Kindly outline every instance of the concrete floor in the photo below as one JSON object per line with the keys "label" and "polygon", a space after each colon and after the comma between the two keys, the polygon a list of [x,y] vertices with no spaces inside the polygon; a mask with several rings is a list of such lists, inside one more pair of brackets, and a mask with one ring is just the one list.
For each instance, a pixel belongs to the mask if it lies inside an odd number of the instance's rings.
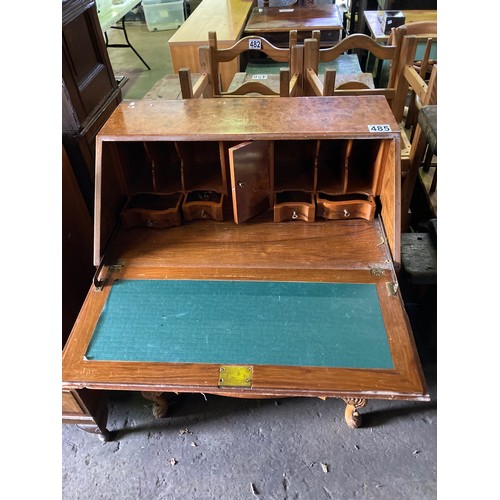
{"label": "concrete floor", "polygon": [[[411,300],[410,311],[432,402],[370,401],[363,411],[363,426],[355,430],[349,429],[344,422],[344,403],[336,398],[324,401],[317,399],[247,400],[198,395],[181,395],[167,418],[155,421],[151,413],[151,403],[136,393],[111,392],[108,430],[117,432],[114,440],[103,444],[97,437],[70,425],[62,425],[62,496],[64,500],[83,499],[136,500],[173,499],[177,500],[206,499],[237,500],[266,499],[385,499],[424,500],[437,498],[437,442],[436,401],[435,310]],[[132,22],[128,24],[129,39],[152,69],[148,71],[130,49],[108,49],[115,74],[126,74],[130,79],[123,91],[124,99],[139,99],[164,75],[171,72],[167,42],[175,31],[149,32],[143,22]],[[111,30],[110,40],[122,35]]]}
{"label": "concrete floor", "polygon": [[[127,34],[130,42],[151,69],[149,70],[134,53],[130,48],[109,48],[108,52],[115,75],[120,76],[125,76],[129,79],[123,88],[122,95],[124,99],[140,99],[151,89],[154,84],[167,74],[172,74],[172,69],[168,45],[168,41],[176,30],[156,31],[149,31],[145,22],[132,21],[127,23]],[[122,30],[109,29],[108,34],[110,43],[125,43]]]}
{"label": "concrete floor", "polygon": [[63,426],[62,492],[64,499],[147,499],[204,500],[299,499],[304,500],[353,498],[423,500],[434,499],[437,495],[436,464],[436,380],[434,367],[429,365],[425,371],[432,402],[370,401],[363,411],[363,427],[354,430],[347,427],[343,419],[344,403],[336,399],[319,399],[245,400],[196,394],[180,396],[169,417],[159,420],[152,419],[150,403],[137,393],[111,393],[108,430],[118,430],[114,441],[103,443],[95,436],[70,425]]}

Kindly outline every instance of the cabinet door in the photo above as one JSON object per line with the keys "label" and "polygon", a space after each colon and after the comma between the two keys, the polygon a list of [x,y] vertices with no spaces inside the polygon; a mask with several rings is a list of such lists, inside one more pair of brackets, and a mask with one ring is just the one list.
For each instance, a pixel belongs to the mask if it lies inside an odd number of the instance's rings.
{"label": "cabinet door", "polygon": [[270,157],[268,141],[244,142],[229,149],[230,170],[234,217],[236,223],[241,223],[269,209],[271,188],[270,177]]}
{"label": "cabinet door", "polygon": [[87,0],[69,0],[63,3],[62,16],[62,73],[63,81],[70,98],[71,110],[76,116],[81,128],[87,126],[99,109],[118,87],[113,71],[98,18],[95,2]]}

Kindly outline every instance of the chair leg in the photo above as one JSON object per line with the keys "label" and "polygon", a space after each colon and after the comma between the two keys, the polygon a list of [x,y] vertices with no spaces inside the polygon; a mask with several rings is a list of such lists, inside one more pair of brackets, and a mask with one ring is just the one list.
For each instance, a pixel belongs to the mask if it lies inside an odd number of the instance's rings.
{"label": "chair leg", "polygon": [[427,147],[427,150],[425,156],[423,167],[424,172],[429,172],[432,162],[433,156],[434,156],[433,152],[431,148]]}
{"label": "chair leg", "polygon": [[409,170],[402,186],[401,201],[401,228],[402,232],[406,232],[408,229],[410,221],[409,211],[412,197],[420,166],[425,153],[425,150],[427,145],[425,137],[421,132],[421,127],[417,124],[414,139],[411,150]]}
{"label": "chair leg", "polygon": [[429,189],[429,193],[433,193],[436,191],[437,183],[437,165],[432,179],[432,181]]}

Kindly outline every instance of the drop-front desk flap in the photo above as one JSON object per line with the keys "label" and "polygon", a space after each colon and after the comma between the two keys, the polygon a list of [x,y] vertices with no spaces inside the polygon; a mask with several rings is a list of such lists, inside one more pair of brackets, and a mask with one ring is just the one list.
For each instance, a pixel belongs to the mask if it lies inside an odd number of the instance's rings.
{"label": "drop-front desk flap", "polygon": [[164,392],[200,392],[242,397],[318,396],[344,398],[354,410],[367,398],[428,400],[425,382],[394,270],[399,266],[400,214],[400,134],[384,96],[356,97],[214,99],[122,102],[98,135],[96,149],[95,259],[97,273],[63,353],[63,387]]}

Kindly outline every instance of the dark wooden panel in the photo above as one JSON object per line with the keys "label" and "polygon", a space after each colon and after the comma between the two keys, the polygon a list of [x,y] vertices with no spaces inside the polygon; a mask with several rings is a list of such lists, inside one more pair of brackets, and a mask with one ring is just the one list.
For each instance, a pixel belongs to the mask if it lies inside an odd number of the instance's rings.
{"label": "dark wooden panel", "polygon": [[95,0],[65,0],[62,5],[62,126],[63,142],[84,199],[90,212],[93,213],[95,146],[95,136],[104,123],[121,100],[121,88],[126,81],[118,83],[114,76],[97,15]]}
{"label": "dark wooden panel", "polygon": [[85,297],[94,273],[94,268],[92,264],[92,253],[93,227],[91,218],[84,201],[67,155],[63,146],[62,157],[62,291],[63,333],[63,346],[72,328]]}
{"label": "dark wooden panel", "polygon": [[233,209],[235,216],[235,221],[240,224],[264,211],[269,207],[270,177],[269,145],[267,141],[256,141],[247,143],[234,147],[229,150],[232,190],[234,194],[234,202]]}
{"label": "dark wooden panel", "polygon": [[72,106],[81,126],[85,126],[85,122],[108,97],[118,86],[114,76],[97,15],[95,2],[84,2],[76,0],[69,0],[63,4],[62,43],[62,70],[63,80],[69,94]]}

